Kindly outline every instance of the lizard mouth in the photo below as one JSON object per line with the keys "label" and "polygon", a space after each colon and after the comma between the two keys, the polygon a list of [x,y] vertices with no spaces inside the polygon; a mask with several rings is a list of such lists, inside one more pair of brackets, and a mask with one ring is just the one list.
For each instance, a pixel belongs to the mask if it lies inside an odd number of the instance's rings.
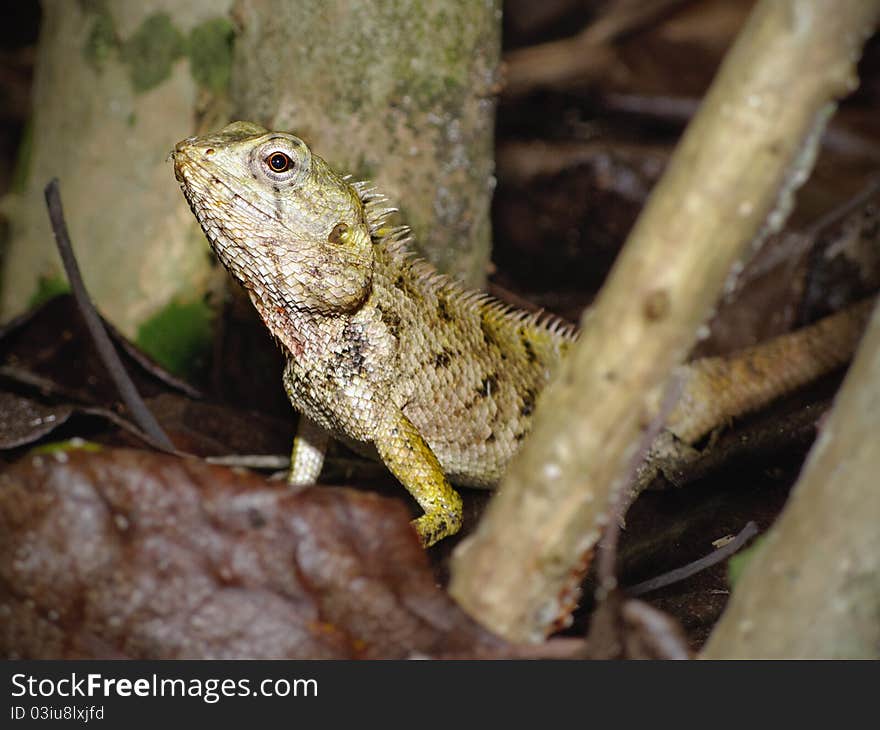
{"label": "lizard mouth", "polygon": [[182,169],[182,166],[180,162],[180,155],[173,149],[169,154],[167,159],[173,163],[175,178],[178,182],[182,184],[186,182]]}

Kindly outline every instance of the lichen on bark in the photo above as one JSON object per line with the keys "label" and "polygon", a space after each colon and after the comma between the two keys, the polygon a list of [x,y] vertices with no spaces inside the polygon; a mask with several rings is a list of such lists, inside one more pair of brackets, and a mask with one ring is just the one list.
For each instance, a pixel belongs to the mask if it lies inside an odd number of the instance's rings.
{"label": "lichen on bark", "polygon": [[232,90],[238,116],[298,134],[333,165],[360,178],[373,178],[402,210],[404,221],[413,228],[420,251],[443,270],[462,278],[469,285],[483,284],[489,256],[489,203],[492,189],[494,101],[493,96],[499,53],[500,11],[498,2],[461,3],[450,0],[374,2],[307,0],[296,2],[242,0],[237,7],[242,30],[236,45]]}
{"label": "lichen on bark", "polygon": [[223,97],[222,79],[228,80],[233,26],[226,16],[233,0],[178,3],[173,0],[153,0],[149,3],[132,0],[66,2],[62,0],[45,0],[35,72],[33,115],[20,151],[14,186],[2,203],[9,220],[10,235],[0,279],[0,319],[11,317],[57,289],[63,275],[48,222],[42,189],[51,177],[59,177],[69,229],[85,280],[100,310],[127,335],[134,336],[142,325],[173,302],[201,302],[218,277],[207,255],[208,247],[181,198],[166,158],[176,141],[194,132],[207,99]]}

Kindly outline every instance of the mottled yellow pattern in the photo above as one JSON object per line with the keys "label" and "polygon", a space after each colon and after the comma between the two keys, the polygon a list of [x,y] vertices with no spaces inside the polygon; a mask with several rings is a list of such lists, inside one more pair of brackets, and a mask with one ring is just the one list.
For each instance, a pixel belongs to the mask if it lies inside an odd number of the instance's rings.
{"label": "mottled yellow pattern", "polygon": [[[217,133],[180,142],[173,152],[177,180],[219,259],[248,292],[268,328],[288,356],[283,381],[291,403],[303,415],[292,453],[291,484],[311,483],[319,476],[328,434],[374,449],[426,513],[414,523],[426,546],[456,532],[461,525],[462,501],[449,483],[483,487],[495,486],[529,429],[537,397],[575,338],[575,331],[553,319],[511,309],[481,293],[465,291],[408,251],[409,229],[389,227],[387,199],[364,183],[353,183],[333,171],[296,136],[237,121]],[[721,364],[685,366],[684,400],[672,417],[681,438],[695,438],[740,413],[762,405],[802,378],[768,379],[786,351],[809,359],[812,347],[751,352],[745,365],[735,367],[736,378],[715,378]],[[793,359],[786,372],[814,376],[829,369],[829,358],[819,367]],[[847,327],[858,328],[857,318],[849,318]],[[740,397],[757,388],[758,397]]]}

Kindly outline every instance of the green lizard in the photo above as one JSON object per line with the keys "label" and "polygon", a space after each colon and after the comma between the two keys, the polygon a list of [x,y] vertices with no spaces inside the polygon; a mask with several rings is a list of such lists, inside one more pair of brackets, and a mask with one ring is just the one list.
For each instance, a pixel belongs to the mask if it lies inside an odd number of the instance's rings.
{"label": "green lizard", "polygon": [[[555,319],[514,310],[481,293],[466,291],[410,253],[408,228],[388,226],[391,209],[385,197],[369,186],[337,174],[298,137],[238,121],[214,134],[180,141],[172,154],[176,178],[220,261],[241,284],[287,357],[283,380],[290,401],[302,415],[291,456],[290,483],[313,483],[319,475],[329,435],[372,448],[425,512],[414,524],[425,546],[460,530],[463,503],[451,485],[494,487],[528,431],[537,396],[574,341],[577,332]],[[865,304],[730,358],[713,358],[682,366],[683,394],[666,427],[689,444],[738,414],[752,410],[848,360],[869,310]]]}

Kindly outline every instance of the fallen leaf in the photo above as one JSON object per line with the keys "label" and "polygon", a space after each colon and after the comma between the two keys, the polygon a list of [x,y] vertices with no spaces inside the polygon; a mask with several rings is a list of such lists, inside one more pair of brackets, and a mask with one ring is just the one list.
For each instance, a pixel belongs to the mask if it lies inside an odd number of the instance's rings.
{"label": "fallen leaf", "polygon": [[7,657],[52,658],[125,657],[142,659],[173,658],[385,658],[498,655],[506,645],[468,618],[437,585],[401,503],[350,489],[323,487],[294,492],[253,475],[174,456],[108,448],[98,453],[76,451],[26,456],[0,475],[0,649]]}
{"label": "fallen leaf", "polygon": [[37,441],[68,420],[74,409],[69,405],[46,405],[34,400],[11,393],[0,391],[0,450],[11,449]]}

